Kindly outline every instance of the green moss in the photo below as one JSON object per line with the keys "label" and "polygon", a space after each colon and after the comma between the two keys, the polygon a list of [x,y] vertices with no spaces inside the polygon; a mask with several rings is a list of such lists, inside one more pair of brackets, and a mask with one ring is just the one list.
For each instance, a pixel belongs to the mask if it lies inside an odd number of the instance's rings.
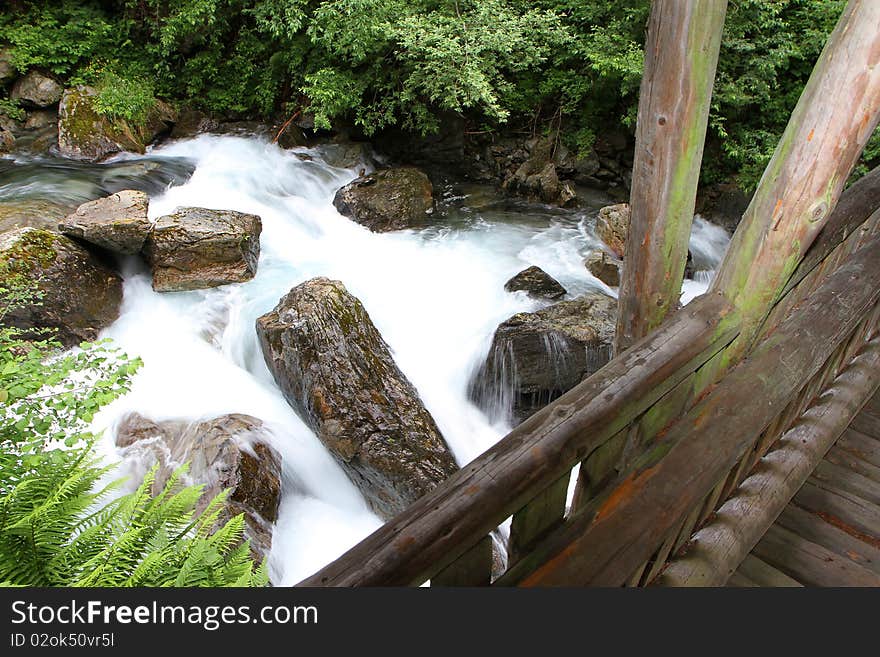
{"label": "green moss", "polygon": [[5,251],[0,259],[0,268],[11,274],[27,275],[38,269],[44,269],[50,266],[57,259],[56,241],[57,237],[47,230],[32,230],[26,232],[10,248]]}

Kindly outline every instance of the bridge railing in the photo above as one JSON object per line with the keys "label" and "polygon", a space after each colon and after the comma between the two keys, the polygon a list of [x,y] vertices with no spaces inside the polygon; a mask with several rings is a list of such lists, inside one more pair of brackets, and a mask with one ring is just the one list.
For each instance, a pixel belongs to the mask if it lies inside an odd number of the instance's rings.
{"label": "bridge railing", "polygon": [[[431,579],[432,585],[489,585],[493,561],[491,533],[511,517],[506,569],[495,584],[647,584],[744,477],[756,461],[847,362],[876,327],[876,305],[880,282],[880,245],[875,241],[880,215],[880,170],[868,175],[843,195],[825,229],[814,243],[765,322],[757,344],[740,365],[731,369],[726,350],[739,333],[738,312],[719,294],[703,295],[667,319],[665,323],[582,383],[513,430],[508,436],[332,563],[302,583],[306,585],[417,585]],[[566,510],[566,493],[573,468],[581,468],[574,503]]]}

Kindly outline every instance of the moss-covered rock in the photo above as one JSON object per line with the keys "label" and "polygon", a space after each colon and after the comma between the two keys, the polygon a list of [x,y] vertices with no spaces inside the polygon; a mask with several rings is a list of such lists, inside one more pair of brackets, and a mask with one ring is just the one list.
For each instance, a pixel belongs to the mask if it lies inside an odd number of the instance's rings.
{"label": "moss-covered rock", "polygon": [[81,342],[95,340],[99,331],[113,322],[118,317],[122,296],[122,281],[119,275],[86,249],[65,236],[41,229],[23,228],[0,235],[0,264],[9,271],[32,283],[39,291],[42,297],[39,302],[12,311],[3,318],[6,323],[27,331],[47,329],[55,332],[55,338],[65,346],[75,346]]}
{"label": "moss-covered rock", "polygon": [[360,177],[344,187],[336,194],[333,204],[340,213],[375,232],[384,232],[404,229],[422,225],[433,211],[433,190],[430,180],[422,171],[413,167],[395,167],[382,170]]}
{"label": "moss-covered rock", "polygon": [[99,161],[117,152],[128,151],[143,153],[146,147],[160,134],[169,130],[177,117],[172,107],[161,101],[157,101],[143,122],[136,123],[120,118],[111,118],[98,113],[94,101],[98,90],[88,86],[80,86],[64,91],[59,108],[58,145],[62,155],[76,159]]}
{"label": "moss-covered rock", "polygon": [[336,458],[376,512],[384,518],[393,517],[454,472],[457,466],[434,420],[421,401],[415,388],[396,365],[387,346],[360,301],[348,293],[342,283],[324,278],[316,278],[297,286],[281,299],[275,309],[257,319],[257,331],[265,360],[287,400],[315,431],[322,442]]}
{"label": "moss-covered rock", "polygon": [[21,228],[41,228],[54,229],[60,219],[62,219],[74,209],[75,205],[63,202],[40,199],[19,198],[11,200],[0,201],[0,234]]}

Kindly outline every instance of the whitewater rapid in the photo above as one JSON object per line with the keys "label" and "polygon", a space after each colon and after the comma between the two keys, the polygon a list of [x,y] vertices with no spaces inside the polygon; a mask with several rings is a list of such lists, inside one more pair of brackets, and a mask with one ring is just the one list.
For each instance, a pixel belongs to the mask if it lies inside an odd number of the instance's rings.
{"label": "whitewater rapid", "polygon": [[[504,422],[493,423],[467,399],[468,379],[487,353],[495,327],[512,314],[541,307],[522,293],[506,294],[503,282],[528,265],[538,265],[560,281],[574,296],[589,289],[612,290],[586,272],[583,256],[599,244],[592,231],[590,213],[483,211],[468,206],[468,197],[456,201],[452,210],[429,228],[376,235],[338,214],[331,204],[336,190],[351,180],[366,162],[345,170],[324,163],[318,150],[285,151],[259,138],[205,136],[160,146],[148,154],[151,161],[187,159],[196,167],[188,181],[151,194],[149,216],[154,219],[184,205],[258,213],[263,221],[258,275],[250,282],[194,292],[158,294],[151,290],[149,271],[135,258],[123,262],[124,298],[120,318],[102,334],[145,362],[129,393],[103,410],[96,418],[95,430],[106,430],[100,447],[109,458],[120,458],[114,446],[114,425],[131,410],[155,420],[209,418],[228,413],[246,413],[264,421],[283,460],[282,501],[269,561],[271,580],[277,585],[293,585],[335,558],[382,524],[328,452],[284,400],[263,361],[254,330],[255,319],[272,308],[293,286],[318,275],[340,280],[363,304],[391,349],[397,363],[414,384],[461,465],[468,462],[500,439],[511,428]],[[695,258],[707,271],[718,263],[728,238],[722,229],[697,218],[691,243]],[[705,290],[710,276],[708,271],[682,288],[684,302]],[[125,468],[138,475],[142,466],[130,461]]]}

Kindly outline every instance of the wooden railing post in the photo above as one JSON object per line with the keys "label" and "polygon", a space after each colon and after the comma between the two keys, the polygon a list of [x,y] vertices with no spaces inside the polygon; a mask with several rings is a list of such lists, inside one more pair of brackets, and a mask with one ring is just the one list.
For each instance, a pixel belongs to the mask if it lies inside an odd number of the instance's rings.
{"label": "wooden railing post", "polygon": [[713,85],[727,4],[727,0],[653,0],[645,51],[645,69],[641,84],[631,196],[631,217],[620,289],[616,347],[618,353],[654,329],[678,305],[685,266]]}
{"label": "wooden railing post", "polygon": [[741,334],[727,356],[733,362],[749,348],[759,331],[761,324],[831,213],[857,160],[880,118],[880,3],[876,0],[850,0],[820,56],[782,137],[735,234],[713,284],[713,290],[722,292],[741,310],[744,322]]}

